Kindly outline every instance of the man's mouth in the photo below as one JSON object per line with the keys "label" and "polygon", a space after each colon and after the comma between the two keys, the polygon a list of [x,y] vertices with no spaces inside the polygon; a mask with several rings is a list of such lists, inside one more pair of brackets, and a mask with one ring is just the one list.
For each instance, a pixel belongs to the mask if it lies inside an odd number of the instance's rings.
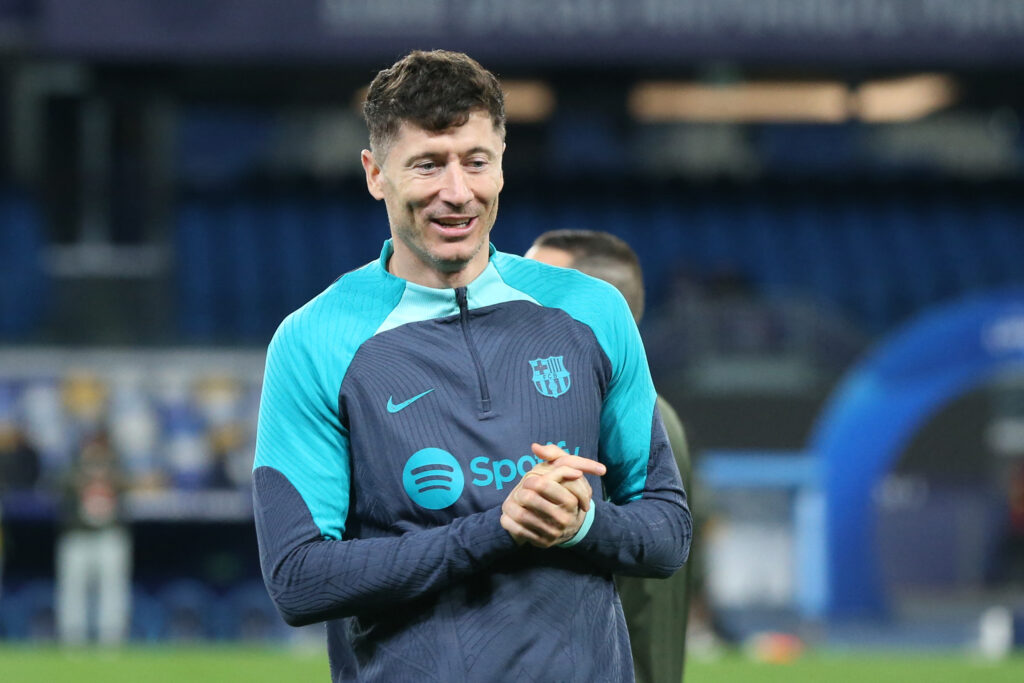
{"label": "man's mouth", "polygon": [[475,224],[476,216],[457,216],[453,217],[436,217],[431,219],[431,223],[433,224],[444,234],[458,235],[467,231]]}

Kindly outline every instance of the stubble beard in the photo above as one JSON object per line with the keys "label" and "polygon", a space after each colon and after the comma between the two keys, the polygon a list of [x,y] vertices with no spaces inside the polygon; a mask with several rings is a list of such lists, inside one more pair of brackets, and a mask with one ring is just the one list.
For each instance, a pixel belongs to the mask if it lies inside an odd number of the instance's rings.
{"label": "stubble beard", "polygon": [[395,231],[398,237],[406,246],[423,263],[435,270],[446,275],[451,275],[462,271],[479,253],[488,241],[490,232],[497,209],[497,199],[489,212],[485,214],[476,214],[476,219],[480,224],[485,220],[489,220],[490,224],[485,232],[478,232],[476,237],[477,241],[469,256],[459,258],[443,258],[430,252],[423,239],[423,232],[417,229],[415,217],[415,206],[409,206],[410,213],[414,216],[411,227],[407,226]]}
{"label": "stubble beard", "polygon": [[396,231],[398,237],[411,252],[424,264],[436,271],[448,275],[458,273],[466,267],[480,251],[483,246],[483,239],[479,240],[470,254],[466,257],[452,258],[444,258],[430,251],[426,246],[420,234],[414,229],[408,229],[404,228]]}

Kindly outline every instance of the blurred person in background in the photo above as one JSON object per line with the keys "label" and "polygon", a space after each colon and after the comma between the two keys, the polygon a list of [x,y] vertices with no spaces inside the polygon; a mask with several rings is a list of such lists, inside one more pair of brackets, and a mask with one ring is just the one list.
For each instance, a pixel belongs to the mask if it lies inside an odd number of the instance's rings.
{"label": "blurred person in background", "polygon": [[1008,479],[1007,477],[1005,530],[1000,549],[997,554],[997,578],[1009,585],[1019,588],[1024,587],[1024,460],[1017,459],[1010,465]]}
{"label": "blurred person in background", "polygon": [[132,548],[130,533],[124,519],[123,500],[127,487],[127,479],[103,423],[105,391],[100,379],[87,375],[75,375],[67,380],[64,393],[68,411],[76,421],[76,432],[81,440],[70,467],[60,480],[60,531],[57,543],[57,621],[59,637],[64,644],[77,645],[87,642],[93,627],[100,644],[113,645],[121,643],[127,635],[130,607]]}
{"label": "blurred person in background", "polygon": [[2,509],[5,495],[14,492],[25,492],[33,490],[38,483],[41,468],[39,455],[29,442],[16,419],[15,405],[16,404],[14,387],[0,384],[0,593],[2,593],[4,556]]}
{"label": "blurred person in background", "polygon": [[413,52],[375,77],[364,104],[372,148],[361,152],[368,190],[385,205],[391,232],[379,259],[344,275],[282,323],[269,346],[258,427],[254,483],[255,517],[265,583],[281,614],[294,626],[326,620],[333,680],[544,681],[634,680],[628,637],[612,574],[666,576],[678,570],[687,557],[692,523],[680,477],[657,412],[653,384],[635,324],[620,294],[604,282],[497,251],[488,243],[503,185],[504,99],[496,77],[463,53]]}
{"label": "blurred person in background", "polygon": [[[683,678],[691,576],[694,556],[691,548],[691,557],[685,568],[666,580],[621,576],[616,578],[629,632],[637,683],[677,683]],[[637,255],[626,242],[609,233],[586,230],[555,230],[540,234],[525,256],[558,267],[574,269],[614,285],[624,296],[635,319],[638,324],[644,312],[644,291],[642,271]],[[693,510],[689,452],[682,423],[674,409],[659,394],[657,404]]]}
{"label": "blurred person in background", "polygon": [[41,470],[39,454],[29,442],[21,429],[11,416],[0,414],[0,497],[6,492],[16,491],[21,492],[30,491],[35,488],[40,476]]}

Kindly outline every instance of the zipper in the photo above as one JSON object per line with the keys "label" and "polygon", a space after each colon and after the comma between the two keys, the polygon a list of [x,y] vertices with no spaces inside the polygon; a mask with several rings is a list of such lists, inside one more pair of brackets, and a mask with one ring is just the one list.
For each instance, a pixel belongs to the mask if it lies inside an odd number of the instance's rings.
{"label": "zipper", "polygon": [[457,287],[455,291],[460,313],[460,325],[476,371],[480,393],[480,413],[489,413],[491,409],[491,400],[482,362],[472,336],[469,323],[469,315],[467,287]]}

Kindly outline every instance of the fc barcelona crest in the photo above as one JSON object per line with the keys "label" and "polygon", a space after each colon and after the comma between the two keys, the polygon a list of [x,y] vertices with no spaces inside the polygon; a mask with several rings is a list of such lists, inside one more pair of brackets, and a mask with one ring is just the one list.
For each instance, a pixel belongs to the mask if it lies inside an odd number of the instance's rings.
{"label": "fc barcelona crest", "polygon": [[562,356],[554,356],[546,358],[538,359],[529,361],[533,372],[532,380],[538,392],[545,396],[555,398],[565,393],[571,387],[571,379],[570,372],[565,369]]}

